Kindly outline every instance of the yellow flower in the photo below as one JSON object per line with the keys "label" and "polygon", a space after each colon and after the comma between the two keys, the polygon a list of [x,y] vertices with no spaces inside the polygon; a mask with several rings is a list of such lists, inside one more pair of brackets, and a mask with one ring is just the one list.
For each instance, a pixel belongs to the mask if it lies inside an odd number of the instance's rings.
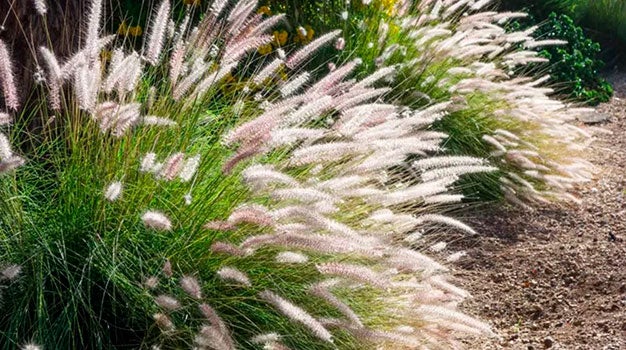
{"label": "yellow flower", "polygon": [[186,5],[192,5],[197,6],[195,5],[200,5],[201,1],[202,0],[183,0],[183,3]]}
{"label": "yellow flower", "polygon": [[284,30],[280,31],[275,31],[273,32],[274,40],[275,45],[279,47],[284,45],[287,43],[288,39],[288,32]]}
{"label": "yellow flower", "polygon": [[391,21],[387,24],[389,24],[388,35],[389,37],[393,37],[397,35],[401,32],[401,28],[396,24],[392,21]]}
{"label": "yellow flower", "polygon": [[265,44],[267,45],[263,45],[257,50],[259,54],[263,55],[270,54],[268,53],[272,52],[272,45],[270,44]]}
{"label": "yellow flower", "polygon": [[280,70],[278,73],[278,75],[282,81],[287,81],[289,77],[285,72],[284,70]]}
{"label": "yellow flower", "polygon": [[272,12],[269,6],[262,6],[257,10],[257,14],[264,14],[268,16],[271,16],[272,14]]}
{"label": "yellow flower", "polygon": [[117,30],[117,34],[119,35],[128,36],[141,36],[142,34],[142,29],[140,25],[130,27],[127,25],[125,21],[122,21]]}
{"label": "yellow flower", "polygon": [[381,2],[383,8],[387,14],[387,15],[391,16],[395,14],[397,0],[382,0]]}
{"label": "yellow flower", "polygon": [[127,24],[124,22],[126,21],[122,21],[117,30],[117,34],[122,35],[127,35],[128,29]]}
{"label": "yellow flower", "polygon": [[304,27],[301,26],[297,28],[297,35],[298,36],[294,37],[294,42],[299,43],[305,44],[311,41],[314,36],[315,32],[312,28],[311,26],[307,25]]}
{"label": "yellow flower", "polygon": [[311,26],[307,25],[306,27],[305,25],[306,33],[306,39],[309,41],[311,41],[315,33]]}
{"label": "yellow flower", "polygon": [[142,30],[141,26],[137,25],[138,26],[135,26],[128,28],[127,35],[134,36],[134,37],[143,35],[142,34]]}

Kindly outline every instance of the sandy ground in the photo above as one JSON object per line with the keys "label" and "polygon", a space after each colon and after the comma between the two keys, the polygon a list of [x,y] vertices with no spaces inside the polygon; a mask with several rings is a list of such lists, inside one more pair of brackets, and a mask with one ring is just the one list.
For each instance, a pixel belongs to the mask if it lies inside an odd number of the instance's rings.
{"label": "sandy ground", "polygon": [[599,134],[591,150],[591,161],[598,165],[599,172],[595,180],[581,187],[576,195],[583,200],[583,204],[574,208],[540,208],[532,213],[506,210],[490,210],[486,216],[469,222],[480,233],[479,237],[463,239],[457,243],[457,249],[464,249],[469,253],[454,265],[456,281],[474,296],[462,305],[462,309],[490,323],[499,333],[500,339],[468,341],[468,349],[591,349],[614,350],[626,349],[626,75],[613,77],[617,94],[610,103],[599,106],[598,112],[610,114],[610,120],[594,125],[609,130],[612,134]]}

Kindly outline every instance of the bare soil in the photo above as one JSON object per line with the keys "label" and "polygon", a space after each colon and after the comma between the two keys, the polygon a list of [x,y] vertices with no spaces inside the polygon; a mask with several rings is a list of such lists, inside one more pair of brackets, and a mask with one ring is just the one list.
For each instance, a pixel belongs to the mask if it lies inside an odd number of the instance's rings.
{"label": "bare soil", "polygon": [[480,234],[476,237],[459,241],[453,249],[462,249],[468,253],[453,266],[457,282],[474,296],[462,305],[462,309],[490,323],[499,334],[499,338],[468,341],[468,349],[591,349],[614,350],[626,349],[626,74],[613,77],[616,94],[612,101],[598,107],[598,112],[610,114],[609,120],[592,126],[580,124],[586,128],[602,127],[612,134],[597,133],[597,140],[591,147],[590,160],[599,167],[599,172],[593,181],[581,187],[576,195],[583,200],[583,204],[576,207],[547,207],[528,212],[497,209],[470,222]]}

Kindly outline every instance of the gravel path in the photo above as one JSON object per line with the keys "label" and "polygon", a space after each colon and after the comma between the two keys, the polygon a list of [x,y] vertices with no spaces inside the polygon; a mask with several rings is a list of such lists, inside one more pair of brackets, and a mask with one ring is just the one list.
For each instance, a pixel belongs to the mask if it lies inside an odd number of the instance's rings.
{"label": "gravel path", "polygon": [[465,249],[468,255],[459,260],[454,267],[457,283],[465,287],[474,297],[461,305],[467,312],[491,323],[500,334],[500,338],[467,343],[469,349],[591,349],[614,350],[626,349],[626,75],[614,77],[616,95],[610,103],[599,106],[598,111],[610,115],[609,120],[596,125],[613,133],[597,135],[598,140],[593,144],[590,159],[601,169],[595,180],[581,188],[577,194],[584,202],[581,206],[573,208],[541,208],[532,213],[522,212],[490,211],[487,216],[470,222],[480,233],[479,237],[461,240],[454,249]]}

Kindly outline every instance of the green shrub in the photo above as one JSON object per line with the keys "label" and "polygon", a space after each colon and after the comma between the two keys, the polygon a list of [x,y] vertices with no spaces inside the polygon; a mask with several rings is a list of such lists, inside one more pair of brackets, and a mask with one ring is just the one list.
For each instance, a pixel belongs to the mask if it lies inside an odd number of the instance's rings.
{"label": "green shrub", "polygon": [[547,20],[541,24],[534,36],[540,39],[554,39],[567,41],[566,45],[545,47],[539,54],[550,61],[547,65],[541,64],[536,68],[540,73],[547,72],[551,77],[551,83],[557,93],[566,95],[571,98],[592,105],[608,101],[613,92],[611,85],[599,75],[604,62],[597,57],[601,51],[600,45],[587,37],[581,27],[577,26],[571,18],[564,14],[557,14],[553,12],[549,15]]}
{"label": "green shrub", "polygon": [[622,0],[550,0],[546,1],[536,0],[524,1],[526,0],[502,0],[500,4],[502,9],[511,10],[525,9],[534,16],[541,19],[545,18],[545,14],[553,12],[560,14],[564,14],[572,18],[576,24],[582,26],[585,30],[587,35],[591,37],[595,40],[601,40],[602,42],[617,41],[626,42],[626,1]]}
{"label": "green shrub", "polygon": [[[537,66],[534,71],[541,76],[546,72],[551,75],[550,82],[557,93],[564,95],[571,99],[593,105],[607,101],[612,96],[613,90],[609,83],[600,76],[600,70],[604,67],[604,63],[600,57],[602,49],[599,43],[593,41],[590,37],[590,33],[597,38],[598,30],[585,31],[581,25],[590,22],[590,10],[600,13],[600,9],[608,10],[607,4],[600,4],[602,1],[570,0],[538,1],[525,1],[507,0],[500,3],[502,9],[517,11],[526,11],[531,15],[527,18],[516,22],[508,27],[512,30],[522,30],[538,24],[539,28],[533,35],[540,39],[554,39],[567,41],[566,45],[547,47],[540,52],[541,56],[550,60],[549,64]],[[613,30],[618,28],[614,25]]]}

